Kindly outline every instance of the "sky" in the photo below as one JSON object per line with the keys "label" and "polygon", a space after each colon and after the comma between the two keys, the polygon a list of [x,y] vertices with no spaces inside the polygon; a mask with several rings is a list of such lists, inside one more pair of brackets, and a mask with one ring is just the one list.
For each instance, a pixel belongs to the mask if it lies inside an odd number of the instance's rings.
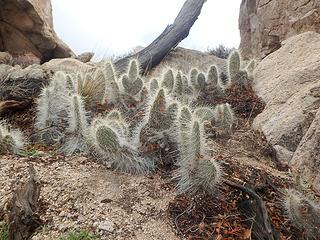
{"label": "sky", "polygon": [[[54,24],[55,30],[60,38],[70,46],[76,54],[91,51],[95,52],[97,58],[123,55],[129,52],[137,46],[146,46],[150,43],[164,30],[167,25],[172,23],[186,0],[72,0],[52,0]],[[240,41],[240,37],[238,27],[238,21],[239,9],[241,0],[208,0],[204,5],[201,13],[191,30],[189,36],[178,46],[204,51],[210,48],[223,44],[228,47],[238,47]]]}

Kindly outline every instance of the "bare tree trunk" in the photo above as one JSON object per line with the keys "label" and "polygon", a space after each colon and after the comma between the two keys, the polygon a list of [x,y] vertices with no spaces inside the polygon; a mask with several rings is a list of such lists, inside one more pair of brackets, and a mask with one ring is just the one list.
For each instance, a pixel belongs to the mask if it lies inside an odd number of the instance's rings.
{"label": "bare tree trunk", "polygon": [[187,0],[180,11],[175,20],[174,23],[166,27],[166,29],[148,46],[142,50],[135,54],[118,60],[115,64],[116,69],[119,73],[124,72],[127,67],[130,60],[134,58],[138,59],[141,65],[141,73],[147,73],[151,69],[160,63],[165,56],[175,47],[183,40],[188,36],[190,30],[194,23],[197,19],[201,12],[202,7],[206,0]]}

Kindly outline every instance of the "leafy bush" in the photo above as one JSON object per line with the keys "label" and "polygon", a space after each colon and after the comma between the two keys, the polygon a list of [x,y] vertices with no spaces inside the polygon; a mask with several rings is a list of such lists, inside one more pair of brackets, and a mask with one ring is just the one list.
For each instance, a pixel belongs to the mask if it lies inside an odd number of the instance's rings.
{"label": "leafy bush", "polygon": [[221,44],[220,45],[214,48],[210,49],[207,50],[208,53],[215,56],[223,59],[227,59],[229,56],[229,55],[233,49],[227,47]]}
{"label": "leafy bush", "polygon": [[1,222],[0,223],[0,240],[7,240],[8,238],[8,227],[5,223]]}

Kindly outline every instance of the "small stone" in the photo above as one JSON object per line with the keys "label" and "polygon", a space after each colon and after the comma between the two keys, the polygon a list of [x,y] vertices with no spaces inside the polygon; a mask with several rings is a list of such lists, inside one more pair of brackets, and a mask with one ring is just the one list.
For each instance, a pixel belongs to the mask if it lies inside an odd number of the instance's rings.
{"label": "small stone", "polygon": [[114,223],[109,220],[107,220],[99,223],[95,222],[93,225],[97,227],[100,231],[101,230],[109,232],[113,232],[114,230]]}

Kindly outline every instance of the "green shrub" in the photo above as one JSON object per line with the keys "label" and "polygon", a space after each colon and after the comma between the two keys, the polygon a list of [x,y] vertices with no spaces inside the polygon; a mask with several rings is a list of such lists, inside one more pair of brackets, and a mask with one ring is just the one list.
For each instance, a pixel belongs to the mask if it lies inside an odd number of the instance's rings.
{"label": "green shrub", "polygon": [[59,240],[98,240],[99,238],[95,235],[89,232],[90,231],[83,230],[79,230],[81,231],[73,231],[68,233],[64,236],[59,238]]}

